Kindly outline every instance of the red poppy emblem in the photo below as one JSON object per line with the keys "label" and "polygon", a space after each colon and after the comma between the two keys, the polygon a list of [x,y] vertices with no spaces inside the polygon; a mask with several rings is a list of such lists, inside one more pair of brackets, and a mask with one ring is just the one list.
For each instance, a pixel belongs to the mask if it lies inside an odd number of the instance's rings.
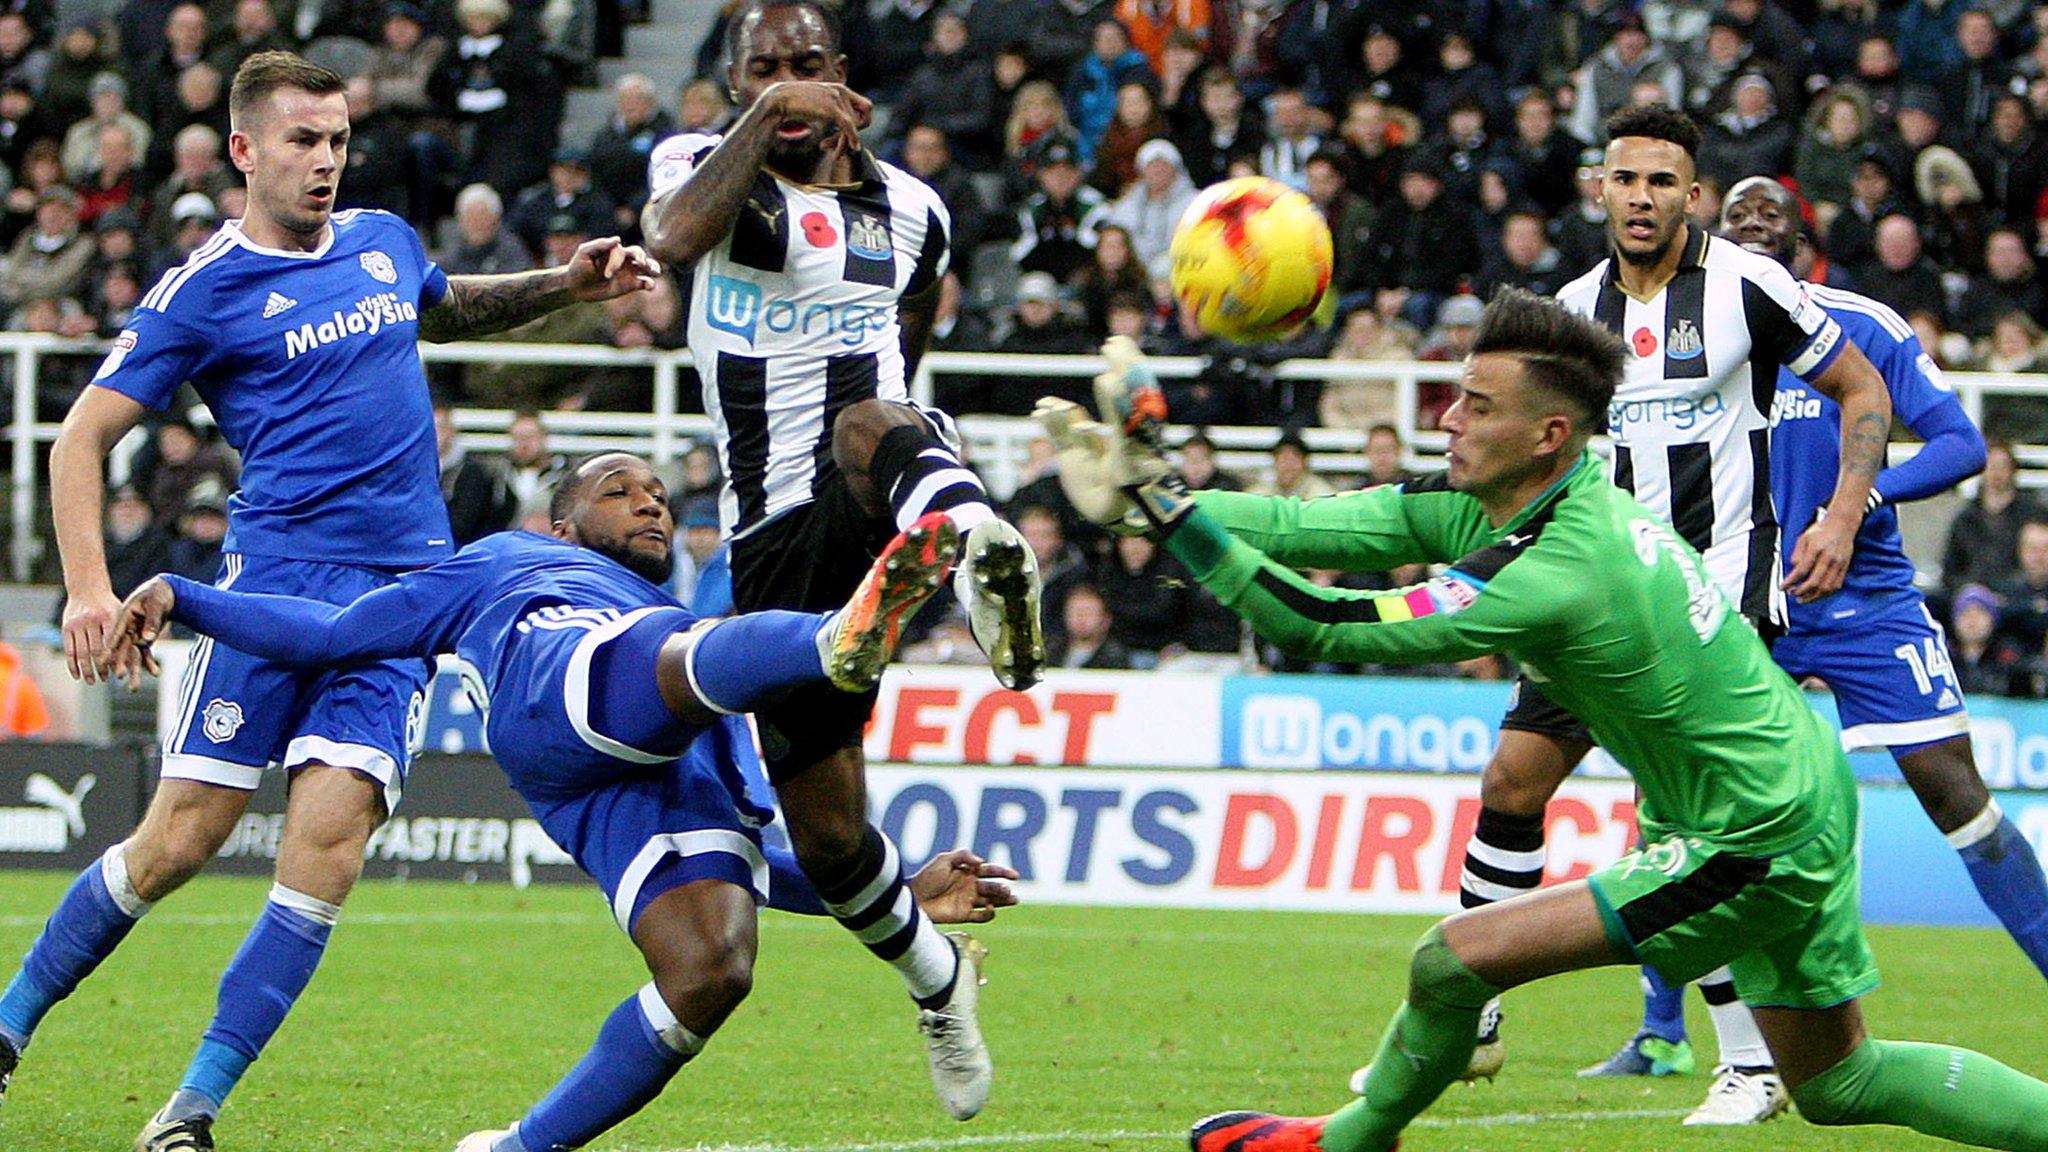
{"label": "red poppy emblem", "polygon": [[1648,357],[1654,354],[1658,348],[1658,343],[1655,334],[1646,327],[1636,329],[1632,339],[1633,350],[1638,357]]}
{"label": "red poppy emblem", "polygon": [[813,211],[801,217],[800,224],[809,243],[814,247],[822,248],[831,246],[837,242],[837,236],[828,219],[823,213]]}

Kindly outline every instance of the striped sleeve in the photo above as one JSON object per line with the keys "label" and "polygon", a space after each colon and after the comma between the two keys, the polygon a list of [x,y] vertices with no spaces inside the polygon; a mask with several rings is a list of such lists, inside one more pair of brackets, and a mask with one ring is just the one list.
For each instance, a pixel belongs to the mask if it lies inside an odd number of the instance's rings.
{"label": "striped sleeve", "polygon": [[927,210],[927,217],[918,257],[903,292],[903,296],[916,296],[927,290],[943,276],[949,265],[950,245],[950,230],[943,205],[935,201]]}
{"label": "striped sleeve", "polygon": [[649,155],[649,175],[650,199],[658,198],[679,188],[689,180],[698,164],[716,148],[723,136],[685,133],[664,140],[653,148]]}
{"label": "striped sleeve", "polygon": [[1809,384],[1822,375],[1847,345],[1839,324],[1790,273],[1774,261],[1760,258],[1742,274],[1743,306],[1754,345],[1760,356],[1777,362]]}

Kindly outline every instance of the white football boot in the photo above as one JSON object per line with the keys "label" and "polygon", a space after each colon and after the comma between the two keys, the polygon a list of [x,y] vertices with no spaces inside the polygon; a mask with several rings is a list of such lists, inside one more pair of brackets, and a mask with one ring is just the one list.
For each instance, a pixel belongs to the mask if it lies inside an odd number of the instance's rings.
{"label": "white football boot", "polygon": [[992,1080],[992,1063],[978,1023],[978,993],[988,949],[966,933],[946,933],[959,957],[959,969],[950,999],[937,1009],[920,1009],[919,1029],[926,1037],[932,1084],[948,1114],[961,1122],[973,1118],[985,1106]]}
{"label": "white football boot", "polygon": [[967,614],[972,635],[989,659],[996,677],[1005,687],[1022,691],[1040,681],[1046,656],[1040,617],[1041,585],[1035,554],[1014,526],[1004,521],[993,519],[981,522],[968,533],[954,577],[954,592]]}
{"label": "white football boot", "polygon": [[474,1132],[463,1138],[453,1152],[490,1152],[497,1140],[510,1134],[511,1129],[503,1129]]}
{"label": "white football boot", "polygon": [[1739,1126],[1763,1123],[1785,1113],[1789,1107],[1789,1098],[1782,1081],[1775,1071],[1747,1073],[1730,1066],[1723,1065],[1716,1069],[1716,1079],[1703,1103],[1681,1122],[1686,1126]]}

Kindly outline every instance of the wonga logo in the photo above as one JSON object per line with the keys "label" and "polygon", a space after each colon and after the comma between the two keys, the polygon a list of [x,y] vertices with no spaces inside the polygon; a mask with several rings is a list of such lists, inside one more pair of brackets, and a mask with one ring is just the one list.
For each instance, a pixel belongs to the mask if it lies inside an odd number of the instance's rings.
{"label": "wonga logo", "polygon": [[756,324],[761,310],[761,291],[759,287],[744,281],[715,275],[709,278],[706,316],[711,327],[753,343]]}
{"label": "wonga logo", "polygon": [[1244,766],[1258,768],[1317,768],[1321,766],[1320,751],[1323,716],[1321,703],[1310,696],[1257,694],[1247,698],[1242,709],[1239,758]]}
{"label": "wonga logo", "polygon": [[709,278],[706,316],[710,326],[753,344],[762,330],[772,337],[833,338],[850,349],[888,330],[895,317],[894,307],[855,302],[832,304],[821,302],[803,304],[787,299],[764,300],[761,287],[744,281],[715,275]]}

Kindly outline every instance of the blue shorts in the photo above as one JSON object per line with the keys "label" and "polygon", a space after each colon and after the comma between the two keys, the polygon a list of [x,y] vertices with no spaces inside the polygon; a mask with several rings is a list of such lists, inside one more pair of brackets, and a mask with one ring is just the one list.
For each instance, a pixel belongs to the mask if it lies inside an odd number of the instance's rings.
{"label": "blue shorts", "polygon": [[1837,702],[1844,748],[1850,752],[1888,747],[1899,751],[1968,734],[1969,724],[1961,689],[1951,663],[1943,630],[1917,595],[1873,613],[1845,621],[1839,630],[1789,633],[1772,646],[1773,659],[1796,680],[1814,676],[1827,683]]}
{"label": "blue shorts", "polygon": [[773,818],[772,810],[749,798],[741,763],[753,740],[743,717],[727,715],[708,727],[685,725],[661,701],[656,674],[659,652],[670,637],[697,624],[697,618],[677,607],[629,611],[541,608],[521,624],[489,706],[489,737],[494,754],[549,836],[601,885],[623,930],[629,932],[642,909],[661,894],[695,880],[718,879],[738,885],[766,904],[770,879],[759,830]]}
{"label": "blue shorts", "polygon": [[[387,814],[396,808],[424,722],[425,690],[432,673],[432,663],[419,659],[392,660],[340,670],[291,668],[242,653],[206,637],[196,642],[180,686],[174,722],[163,742],[162,776],[254,791],[266,767],[293,769],[314,762],[355,770],[381,784]],[[241,591],[291,595],[342,606],[395,580],[393,573],[354,565],[228,553],[217,586]]]}

